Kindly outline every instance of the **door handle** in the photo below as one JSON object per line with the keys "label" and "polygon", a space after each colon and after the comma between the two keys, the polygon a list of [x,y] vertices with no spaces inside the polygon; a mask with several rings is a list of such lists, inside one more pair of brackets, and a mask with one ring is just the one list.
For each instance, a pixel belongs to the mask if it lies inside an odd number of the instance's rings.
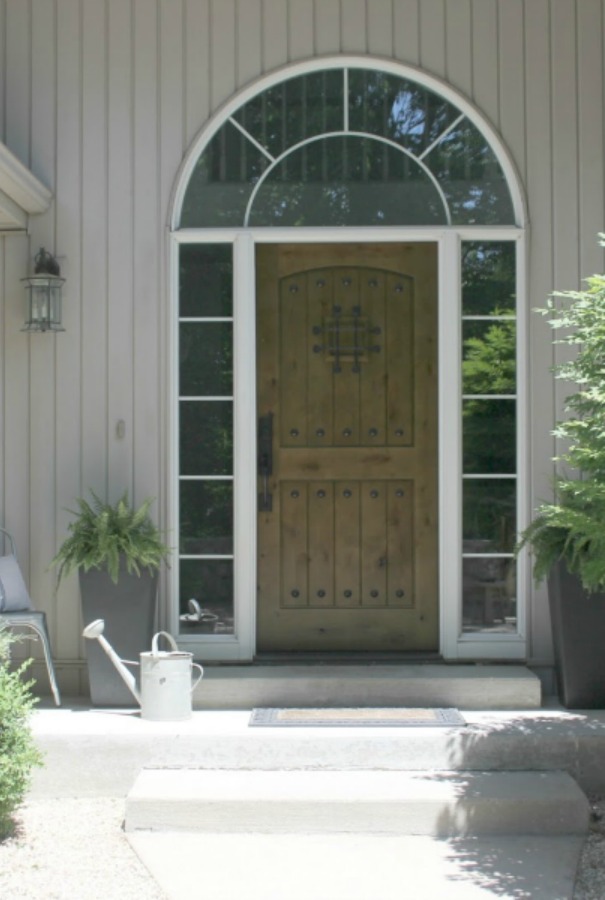
{"label": "door handle", "polygon": [[272,512],[272,495],[268,489],[268,480],[273,471],[273,412],[267,414],[259,417],[258,426],[258,472],[262,480],[262,490],[258,497],[258,509],[262,512]]}

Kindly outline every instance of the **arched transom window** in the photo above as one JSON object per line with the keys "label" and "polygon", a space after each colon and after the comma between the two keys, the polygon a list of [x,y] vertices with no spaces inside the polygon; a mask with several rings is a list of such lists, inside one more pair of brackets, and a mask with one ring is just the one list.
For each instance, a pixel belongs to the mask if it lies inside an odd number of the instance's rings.
{"label": "arched transom window", "polygon": [[[173,626],[203,659],[251,659],[259,645],[254,611],[260,596],[257,562],[264,552],[272,565],[277,556],[272,545],[257,554],[258,514],[281,514],[271,456],[279,434],[315,453],[329,433],[341,435],[326,459],[345,446],[364,446],[387,431],[386,426],[341,430],[338,409],[361,410],[359,397],[381,397],[377,385],[399,384],[396,365],[410,353],[398,345],[389,357],[384,336],[366,345],[358,334],[387,334],[385,322],[403,324],[404,308],[365,295],[341,308],[340,294],[322,302],[295,284],[287,287],[275,254],[282,245],[305,264],[291,270],[308,286],[310,273],[323,270],[315,285],[340,285],[361,284],[355,264],[334,245],[400,245],[409,256],[431,252],[436,317],[428,345],[436,347],[439,387],[433,456],[438,461],[439,511],[436,521],[439,577],[440,652],[447,657],[523,658],[525,648],[523,585],[527,582],[527,562],[515,559],[514,542],[526,516],[523,460],[527,459],[524,349],[526,341],[522,275],[524,206],[519,180],[498,136],[472,106],[447,85],[389,61],[339,57],[301,63],[246,89],[227,103],[205,127],[182,165],[172,212],[174,311],[171,341],[173,352],[173,526],[178,534],[178,564],[172,567]],[[338,349],[342,334],[353,335],[353,365],[321,367],[322,380],[313,380],[324,350],[319,335],[333,335]],[[336,397],[324,422],[278,430],[289,402],[307,424],[320,396]],[[307,604],[325,607],[337,591],[331,572]],[[284,594],[291,606],[303,606],[298,583]],[[380,281],[375,264],[365,283],[371,293]],[[258,385],[278,385],[270,403]],[[290,533],[287,516],[271,535]],[[368,331],[370,320],[384,307],[384,317]],[[268,313],[266,296],[283,298]],[[410,367],[410,385],[416,385],[417,369]],[[295,559],[313,559],[305,548]],[[345,257],[353,272],[340,272]]]}
{"label": "arched transom window", "polygon": [[513,225],[515,220],[512,200],[503,168],[481,131],[452,101],[411,80],[395,74],[348,66],[296,75],[264,90],[235,109],[206,145],[191,173],[181,208],[179,228],[221,227]]}

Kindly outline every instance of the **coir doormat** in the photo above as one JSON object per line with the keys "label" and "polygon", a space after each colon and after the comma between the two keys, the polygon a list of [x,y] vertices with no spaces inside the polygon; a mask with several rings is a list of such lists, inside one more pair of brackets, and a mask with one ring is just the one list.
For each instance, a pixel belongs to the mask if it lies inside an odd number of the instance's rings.
{"label": "coir doormat", "polygon": [[411,708],[254,708],[248,725],[253,726],[302,727],[426,727],[439,726],[443,727],[464,726],[466,722],[457,709]]}

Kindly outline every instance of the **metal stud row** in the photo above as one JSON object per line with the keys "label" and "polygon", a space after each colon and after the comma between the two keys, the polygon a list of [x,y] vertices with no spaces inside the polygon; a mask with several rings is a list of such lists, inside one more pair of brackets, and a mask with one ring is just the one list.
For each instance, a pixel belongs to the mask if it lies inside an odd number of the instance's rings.
{"label": "metal stud row", "polygon": [[[342,493],[344,497],[348,499],[352,497],[353,493],[350,489],[344,489]],[[292,490],[289,495],[295,499],[299,499],[300,493],[298,490]],[[370,491],[370,496],[374,499],[380,496],[379,491],[374,489]],[[316,492],[316,496],[323,499],[326,495],[325,490],[321,489]],[[406,495],[402,489],[397,489],[395,492],[395,496],[400,498]]]}
{"label": "metal stud row", "polygon": [[[300,592],[297,588],[290,591],[290,595],[295,599],[300,598]],[[380,592],[373,588],[370,592],[370,595],[374,600],[380,596]],[[326,595],[326,590],[320,589],[316,591],[316,596],[323,599]],[[349,589],[343,591],[343,596],[348,599],[353,596],[353,591]],[[404,597],[405,593],[402,589],[398,589],[395,593],[398,598]]]}

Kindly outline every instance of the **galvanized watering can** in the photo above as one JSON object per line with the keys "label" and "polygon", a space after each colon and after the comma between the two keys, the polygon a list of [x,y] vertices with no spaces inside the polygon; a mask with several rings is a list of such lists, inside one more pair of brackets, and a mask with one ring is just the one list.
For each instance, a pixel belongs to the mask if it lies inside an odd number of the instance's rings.
{"label": "galvanized watering can", "polygon": [[[104,636],[104,620],[99,619],[90,623],[83,631],[83,636],[89,639],[97,639],[112,662],[125,683],[141,707],[141,718],[156,721],[177,721],[189,719],[192,713],[192,693],[203,676],[203,668],[192,661],[193,657],[192,653],[179,650],[174,638],[167,632],[160,631],[153,637],[151,651],[140,653],[140,663],[121,659]],[[133,673],[128,670],[127,665],[140,666],[140,691]],[[171,651],[159,651],[158,646],[160,637],[164,637],[171,647]],[[199,673],[196,679],[192,684],[192,669],[197,669]]]}

